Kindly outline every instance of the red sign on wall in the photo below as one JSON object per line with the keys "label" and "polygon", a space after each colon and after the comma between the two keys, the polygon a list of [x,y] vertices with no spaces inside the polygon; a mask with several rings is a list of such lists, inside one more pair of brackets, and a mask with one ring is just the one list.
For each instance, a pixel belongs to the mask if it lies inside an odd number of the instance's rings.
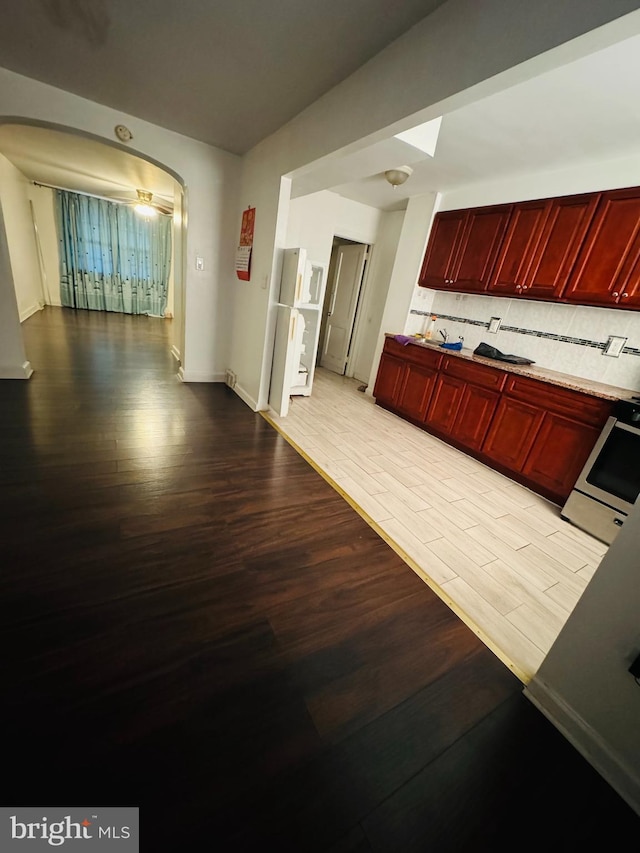
{"label": "red sign on wall", "polygon": [[236,270],[238,278],[246,281],[250,281],[251,258],[254,235],[255,215],[255,208],[250,207],[243,212],[240,239],[236,255]]}

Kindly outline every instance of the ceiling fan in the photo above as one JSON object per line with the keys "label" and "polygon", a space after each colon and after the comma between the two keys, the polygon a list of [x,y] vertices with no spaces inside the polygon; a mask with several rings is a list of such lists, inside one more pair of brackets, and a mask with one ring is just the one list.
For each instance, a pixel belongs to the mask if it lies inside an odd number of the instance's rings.
{"label": "ceiling fan", "polygon": [[142,216],[151,217],[159,214],[166,215],[173,215],[173,207],[165,203],[154,201],[153,194],[149,191],[137,189],[137,199],[132,202],[128,202],[133,204],[135,212]]}

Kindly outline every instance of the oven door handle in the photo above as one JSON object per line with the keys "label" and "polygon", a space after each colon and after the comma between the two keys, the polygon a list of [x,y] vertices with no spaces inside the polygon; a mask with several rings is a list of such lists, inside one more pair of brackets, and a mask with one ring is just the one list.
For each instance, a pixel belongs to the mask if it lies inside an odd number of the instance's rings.
{"label": "oven door handle", "polygon": [[624,430],[631,433],[635,435],[640,435],[640,427],[635,426],[624,423],[618,420],[617,419],[613,427],[613,428],[620,429]]}

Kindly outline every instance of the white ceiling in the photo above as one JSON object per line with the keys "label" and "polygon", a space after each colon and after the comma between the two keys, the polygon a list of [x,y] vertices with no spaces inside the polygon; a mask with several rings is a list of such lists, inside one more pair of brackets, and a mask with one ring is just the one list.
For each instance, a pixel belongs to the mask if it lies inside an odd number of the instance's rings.
{"label": "white ceiling", "polygon": [[[633,36],[622,42],[443,116],[439,138],[433,158],[395,139],[386,140],[341,161],[328,164],[293,181],[293,195],[302,195],[321,188],[328,188],[348,198],[386,210],[403,209],[409,196],[435,191],[444,192],[474,183],[563,168],[585,162],[640,155],[640,36]],[[383,170],[405,163],[413,168],[413,174],[403,186],[393,189],[384,179]]]}
{"label": "white ceiling", "polygon": [[[474,183],[565,167],[572,164],[640,154],[640,36],[633,35],[618,44],[445,115],[434,158],[392,137],[339,159],[331,159],[293,180],[294,197],[325,188],[384,210],[403,209],[409,196],[435,191],[446,191]],[[0,126],[0,151],[31,179],[110,197],[134,197],[136,188],[147,189],[168,202],[173,198],[174,180],[157,168],[121,150],[82,138],[34,127]],[[12,57],[21,48],[21,66],[29,65],[32,75],[61,86],[59,69],[53,60],[36,74],[44,60],[33,47],[41,43],[32,28],[55,9],[70,16],[60,33],[51,20],[44,28],[57,46],[76,39],[87,49],[100,37],[100,10],[108,9],[106,45],[123,24],[124,2],[115,0],[49,0],[22,0],[0,29],[0,63],[26,73],[27,69],[7,61],[8,32],[14,35]],[[175,15],[164,18],[159,13],[169,7],[164,0],[153,1],[160,20],[153,19],[156,79],[169,66],[158,58],[171,56],[169,46],[183,39],[184,20],[178,29],[161,28],[160,19],[175,24]],[[192,106],[204,98],[196,112],[209,128],[223,128],[229,114],[200,89],[184,95]],[[263,99],[262,77],[256,73],[252,95],[234,103],[231,133],[253,122],[252,99],[257,91]],[[194,10],[192,26],[214,5],[221,8],[220,22],[233,19],[232,5],[247,11],[251,4],[189,2]],[[105,90],[116,91],[121,80],[116,51],[111,62],[102,65],[99,76]],[[384,180],[383,170],[407,163],[415,170],[405,185],[394,189]],[[126,109],[185,133],[182,110],[165,122],[129,103]],[[265,100],[261,112],[268,125],[278,126],[283,105]],[[151,0],[144,0],[139,4],[130,4],[132,33],[140,33],[139,5],[149,12]],[[269,29],[275,29],[271,65],[282,35],[272,22]],[[230,76],[227,89],[239,96],[235,85],[245,78]],[[253,24],[246,20],[248,42],[261,20],[259,15]],[[105,102],[95,92],[90,74],[86,96]],[[287,53],[280,62],[304,62],[298,50],[292,60]],[[360,0],[353,5],[363,12],[374,0]],[[380,3],[393,18],[391,8],[401,4]],[[314,19],[318,35],[326,23],[323,12],[322,25]],[[291,4],[308,7],[307,0],[290,0]],[[220,67],[224,73],[227,53],[222,54]],[[34,21],[27,21],[23,9],[29,9]],[[87,31],[82,36],[76,31],[82,22]],[[298,79],[289,67],[289,80]],[[423,11],[436,4],[424,3]],[[326,32],[318,41],[325,44]]]}
{"label": "white ceiling", "polygon": [[275,131],[439,6],[446,0],[276,0],[45,0],[3,0],[0,23],[0,66],[58,87],[240,155]]}
{"label": "white ceiling", "polygon": [[0,151],[30,180],[45,184],[120,200],[136,200],[136,188],[152,192],[156,200],[173,204],[175,191],[181,191],[172,176],[156,166],[123,150],[77,135],[39,127],[7,124],[0,126]]}

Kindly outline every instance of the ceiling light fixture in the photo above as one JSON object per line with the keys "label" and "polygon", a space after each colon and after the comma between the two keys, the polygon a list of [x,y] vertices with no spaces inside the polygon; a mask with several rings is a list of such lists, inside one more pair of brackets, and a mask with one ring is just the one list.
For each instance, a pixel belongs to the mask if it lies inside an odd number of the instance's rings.
{"label": "ceiling light fixture", "polygon": [[394,189],[398,186],[402,185],[411,176],[413,169],[408,166],[404,165],[384,172],[385,179],[391,184]]}
{"label": "ceiling light fixture", "polygon": [[151,204],[153,196],[151,192],[137,189],[138,201],[134,207],[135,212],[142,216],[150,217],[154,217],[158,215],[158,210]]}

